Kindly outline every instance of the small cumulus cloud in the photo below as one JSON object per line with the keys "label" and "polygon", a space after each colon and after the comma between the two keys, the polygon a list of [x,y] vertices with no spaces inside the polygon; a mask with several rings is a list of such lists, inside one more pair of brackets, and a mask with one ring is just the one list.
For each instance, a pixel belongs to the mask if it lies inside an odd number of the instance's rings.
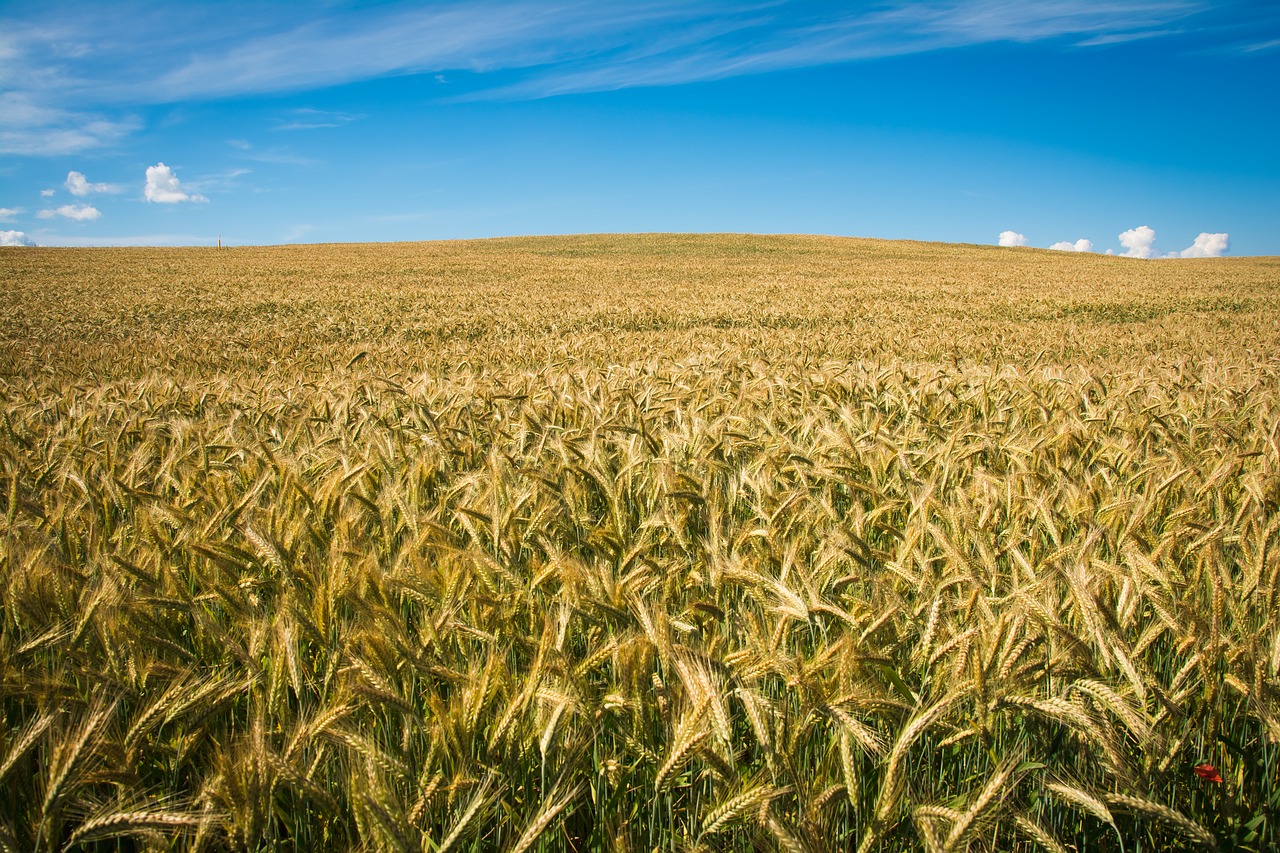
{"label": "small cumulus cloud", "polygon": [[170,167],[166,166],[163,162],[159,163],[146,169],[146,183],[144,189],[144,197],[148,202],[170,204],[189,201],[194,202],[208,202],[207,198],[197,193],[188,193],[181,189],[179,180]]}
{"label": "small cumulus cloud", "polygon": [[1144,225],[1124,232],[1117,237],[1125,251],[1122,256],[1140,258],[1199,258],[1222,257],[1230,248],[1229,234],[1202,232],[1195,239],[1192,245],[1182,250],[1160,253],[1155,246],[1156,232],[1151,228]]}
{"label": "small cumulus cloud", "polygon": [[34,246],[36,245],[23,231],[9,230],[0,231],[0,246]]}
{"label": "small cumulus cloud", "polygon": [[1122,247],[1126,249],[1123,256],[1137,258],[1151,258],[1156,255],[1154,245],[1156,233],[1153,228],[1143,225],[1136,228],[1130,229],[1117,236]]}
{"label": "small cumulus cloud", "polygon": [[77,171],[69,171],[65,182],[66,186],[73,196],[83,197],[95,193],[107,193],[119,191],[117,187],[106,183],[90,183],[84,174]]}
{"label": "small cumulus cloud", "polygon": [[92,206],[85,204],[77,205],[63,205],[55,209],[45,209],[37,212],[37,218],[48,219],[58,216],[75,221],[92,221],[97,219],[101,216],[101,212]]}
{"label": "small cumulus cloud", "polygon": [[1092,252],[1094,247],[1090,240],[1082,238],[1074,242],[1062,241],[1054,244],[1049,247],[1052,250],[1075,252]]}
{"label": "small cumulus cloud", "polygon": [[[1198,235],[1192,245],[1180,251],[1160,252],[1156,246],[1156,231],[1145,224],[1125,231],[1117,236],[1123,251],[1107,248],[1104,254],[1124,257],[1148,259],[1155,258],[1204,258],[1221,257],[1230,250],[1229,234],[1204,232]],[[1074,241],[1058,241],[1047,248],[1051,250],[1071,252],[1096,252],[1093,242],[1085,237]],[[1000,246],[1025,246],[1029,243],[1023,234],[1011,230],[1000,233],[998,242]]]}
{"label": "small cumulus cloud", "polygon": [[41,197],[48,198],[55,196],[55,190],[51,188],[47,189],[43,189],[40,193]]}
{"label": "small cumulus cloud", "polygon": [[1212,233],[1202,232],[1195,240],[1193,245],[1181,251],[1178,255],[1183,258],[1201,258],[1222,257],[1229,249],[1229,235],[1225,233]]}
{"label": "small cumulus cloud", "polygon": [[14,208],[0,207],[0,221],[10,222],[14,220],[16,216],[24,212],[24,208]]}

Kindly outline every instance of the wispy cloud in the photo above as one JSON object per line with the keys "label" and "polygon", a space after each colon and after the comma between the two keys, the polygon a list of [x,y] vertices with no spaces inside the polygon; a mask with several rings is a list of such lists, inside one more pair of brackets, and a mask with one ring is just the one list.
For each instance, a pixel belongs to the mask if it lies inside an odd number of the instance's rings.
{"label": "wispy cloud", "polygon": [[247,160],[259,163],[278,165],[285,165],[301,167],[314,166],[324,162],[318,159],[296,154],[285,150],[271,149],[272,150],[246,152],[240,156]]}
{"label": "wispy cloud", "polygon": [[[45,14],[37,24],[16,20],[8,28],[0,87],[37,110],[156,103],[312,89],[393,75],[526,69],[531,77],[501,90],[504,97],[542,97],[550,94],[650,85],[668,85],[780,69],[807,67],[1001,41],[1028,42],[1062,39],[1064,43],[1097,45],[1160,36],[1209,7],[1207,0],[899,0],[868,6],[766,0],[744,3],[638,0],[630,3],[582,2],[545,3],[538,0],[461,0],[427,5],[331,3],[308,7],[272,5],[228,9],[198,4],[182,7],[137,0],[93,16]],[[78,129],[92,139],[109,133],[116,125],[89,130],[90,112],[45,116],[39,127]],[[318,115],[287,120],[281,127],[327,126],[336,117]]]}
{"label": "wispy cloud", "polygon": [[304,223],[293,226],[284,233],[282,240],[286,243],[290,243],[298,241],[315,230],[315,225]]}
{"label": "wispy cloud", "polygon": [[262,163],[278,165],[289,165],[302,167],[318,165],[323,161],[297,154],[287,146],[278,146],[265,149],[260,149],[248,141],[241,139],[231,139],[226,143],[238,152],[235,156],[241,159]]}
{"label": "wispy cloud", "polygon": [[1149,3],[1138,0],[1007,0],[941,0],[937,2],[902,2],[881,14],[882,18],[898,24],[909,39],[928,40],[935,47],[1002,41],[1028,42],[1061,37],[1094,37],[1108,35],[1147,33],[1164,29],[1171,21],[1206,9],[1208,4],[1194,0],[1159,0]]}
{"label": "wispy cloud", "polygon": [[364,114],[359,114],[303,108],[290,110],[290,118],[274,126],[271,130],[280,131],[290,131],[320,129],[337,128],[364,118]]}
{"label": "wispy cloud", "polygon": [[392,223],[420,221],[429,217],[431,213],[423,211],[422,211],[395,214],[378,214],[365,217],[367,221],[378,223]]}
{"label": "wispy cloud", "polygon": [[213,173],[203,174],[194,179],[182,182],[182,191],[189,194],[192,201],[207,201],[206,193],[222,193],[240,188],[245,184],[239,179],[251,174],[253,170],[241,167],[236,167]]}
{"label": "wispy cloud", "polygon": [[484,0],[426,6],[388,5],[380,9],[330,7],[327,12],[297,23],[296,16],[280,17],[272,30],[253,37],[187,50],[143,94],[150,101],[306,90],[387,76],[460,70],[477,72],[559,65],[594,58],[607,61],[610,54],[630,44],[664,38],[663,33],[697,22],[721,19],[733,30],[744,11],[659,0],[629,4],[583,3],[549,4],[527,0]]}
{"label": "wispy cloud", "polygon": [[1246,53],[1254,53],[1268,51],[1280,48],[1280,39],[1272,39],[1265,41],[1247,44],[1239,49]]}
{"label": "wispy cloud", "polygon": [[483,97],[532,98],[569,93],[697,82],[756,73],[853,62],[997,42],[1033,42],[1064,38],[1077,43],[1109,37],[1125,41],[1154,34],[1170,21],[1191,16],[1205,8],[1203,3],[1186,0],[1159,0],[1153,3],[1020,0],[902,0],[867,11],[813,14],[787,3],[727,15],[719,14],[698,19],[681,28],[667,28],[624,39],[581,59],[569,59],[533,71],[525,81],[477,95]]}
{"label": "wispy cloud", "polygon": [[[399,0],[376,4],[339,0],[322,4],[170,4],[152,0],[125,0],[95,9],[49,0],[38,8],[16,5],[0,14],[0,153],[34,156],[68,155],[112,144],[141,126],[131,111],[149,105],[310,90],[397,75],[425,74],[436,80],[466,80],[436,95],[458,99],[528,99],[647,86],[669,86],[774,71],[821,66],[1000,42],[1048,42],[1063,50],[1120,45],[1134,40],[1230,30],[1234,39],[1258,36],[1223,18],[1209,0],[887,0],[874,4],[829,4],[798,0],[756,0],[737,4],[714,0],[636,0],[625,4],[594,0],[444,0],[426,5]],[[350,113],[303,110],[281,118],[274,131],[303,131],[337,127],[362,118]],[[1273,43],[1258,41],[1256,50],[1269,50]]]}
{"label": "wispy cloud", "polygon": [[18,215],[24,212],[24,208],[16,208],[0,207],[0,222],[11,222],[15,220]]}
{"label": "wispy cloud", "polygon": [[29,92],[0,90],[0,153],[16,155],[60,156],[78,153],[115,142],[137,128],[138,120],[128,117],[110,119],[97,112],[78,111],[49,106],[45,102],[48,98]]}
{"label": "wispy cloud", "polygon": [[1162,29],[1154,29],[1119,33],[1109,33],[1090,37],[1078,42],[1076,46],[1084,48],[1091,47],[1104,47],[1142,40],[1175,35],[1179,34],[1182,30]]}

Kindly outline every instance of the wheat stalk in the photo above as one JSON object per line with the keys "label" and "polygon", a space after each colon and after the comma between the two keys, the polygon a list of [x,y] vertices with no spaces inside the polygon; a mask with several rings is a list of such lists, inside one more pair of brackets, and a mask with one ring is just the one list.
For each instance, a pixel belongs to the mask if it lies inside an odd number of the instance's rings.
{"label": "wheat stalk", "polygon": [[523,853],[531,847],[539,837],[559,814],[566,807],[576,798],[581,789],[581,785],[571,789],[558,799],[554,799],[554,793],[544,798],[542,803],[534,817],[523,832],[509,853]]}

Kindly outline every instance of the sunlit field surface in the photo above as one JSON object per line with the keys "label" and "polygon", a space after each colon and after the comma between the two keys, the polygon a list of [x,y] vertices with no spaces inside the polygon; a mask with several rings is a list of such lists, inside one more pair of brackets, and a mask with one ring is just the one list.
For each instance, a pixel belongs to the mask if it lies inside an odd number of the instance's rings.
{"label": "sunlit field surface", "polygon": [[1137,260],[1045,251],[826,238],[650,235],[228,249],[0,249],[0,849],[821,851],[1274,849],[1280,832],[1280,259]]}

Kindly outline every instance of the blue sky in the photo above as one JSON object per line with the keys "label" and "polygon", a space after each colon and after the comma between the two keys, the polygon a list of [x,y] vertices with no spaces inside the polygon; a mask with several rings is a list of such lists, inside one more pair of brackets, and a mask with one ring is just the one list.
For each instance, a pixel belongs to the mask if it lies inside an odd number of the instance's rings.
{"label": "blue sky", "polygon": [[1280,255],[1280,3],[1183,0],[889,0],[873,3],[476,0],[472,2],[148,3],[144,2],[0,2],[0,239],[49,245],[257,244],[462,238],[525,234],[661,231],[808,233],[1087,249],[1145,256],[1180,254]]}

